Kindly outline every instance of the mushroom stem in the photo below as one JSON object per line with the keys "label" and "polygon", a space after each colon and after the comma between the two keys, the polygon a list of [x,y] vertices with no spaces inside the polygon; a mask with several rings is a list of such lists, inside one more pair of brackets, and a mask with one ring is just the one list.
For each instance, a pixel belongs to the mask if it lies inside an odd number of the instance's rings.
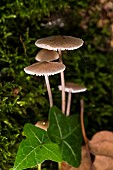
{"label": "mushroom stem", "polygon": [[90,161],[90,170],[92,170],[92,164],[90,152],[89,145],[89,141],[86,135],[84,124],[84,100],[82,99],[81,98],[80,103],[81,108],[80,115],[81,123],[82,133],[85,144],[88,156],[88,157]]}
{"label": "mushroom stem", "polygon": [[67,108],[66,112],[66,116],[69,116],[70,112],[71,100],[72,94],[71,96],[71,91],[69,91],[68,95]]}
{"label": "mushroom stem", "polygon": [[60,49],[58,50],[59,56],[59,62],[62,63],[63,63],[62,58],[62,53]]}
{"label": "mushroom stem", "polygon": [[[66,103],[65,98],[65,85],[64,72],[61,72],[60,75],[61,75],[61,79],[62,91],[62,113],[66,114],[65,113],[65,107]],[[61,50],[58,50],[59,56],[59,62],[62,63],[63,63],[62,58]]]}
{"label": "mushroom stem", "polygon": [[45,75],[45,80],[47,88],[49,98],[50,106],[51,108],[53,105],[52,93],[51,90],[49,80],[48,75]]}

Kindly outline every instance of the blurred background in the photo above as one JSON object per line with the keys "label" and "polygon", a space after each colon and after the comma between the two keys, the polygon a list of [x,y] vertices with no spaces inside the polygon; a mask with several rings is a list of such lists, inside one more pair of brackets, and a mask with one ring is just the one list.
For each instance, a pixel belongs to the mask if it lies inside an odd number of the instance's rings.
{"label": "blurred background", "polygon": [[[84,43],[82,47],[76,50],[68,51],[63,51],[63,61],[66,66],[65,75],[65,80],[87,86],[87,92],[72,95],[71,114],[79,114],[80,108],[80,99],[84,97],[85,109],[86,131],[89,140],[95,132],[106,129],[107,130],[113,131],[113,0],[86,0],[88,1],[81,0],[77,1],[73,0],[43,0],[31,0],[27,1],[19,0],[5,0],[0,2],[0,170],[7,170],[13,167],[13,165],[18,147],[22,137],[23,126],[28,122],[35,124],[39,120],[47,120],[48,116],[49,108],[48,96],[44,80],[44,77],[37,77],[26,74],[23,69],[27,66],[35,62],[35,56],[41,50],[35,46],[35,42],[37,39],[54,35],[67,35],[77,37],[83,39]],[[61,108],[61,93],[58,89],[58,85],[60,85],[60,78],[59,74],[50,77],[50,81],[53,95],[54,103],[57,107]]]}

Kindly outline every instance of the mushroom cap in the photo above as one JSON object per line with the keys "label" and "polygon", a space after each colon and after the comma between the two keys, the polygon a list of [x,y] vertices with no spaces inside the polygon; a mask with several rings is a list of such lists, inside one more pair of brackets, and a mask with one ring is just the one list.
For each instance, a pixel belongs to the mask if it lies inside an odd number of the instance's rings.
{"label": "mushroom cap", "polygon": [[43,50],[40,50],[37,54],[35,58],[37,61],[42,61],[40,62],[46,61],[50,61],[57,60],[59,58],[59,54],[55,51],[45,49],[41,49]]}
{"label": "mushroom cap", "polygon": [[[66,82],[65,87],[65,92],[77,93],[86,91],[87,89],[85,86],[77,84],[70,82]],[[61,85],[58,86],[60,91],[61,89],[62,91],[62,86]]]}
{"label": "mushroom cap", "polygon": [[66,68],[64,64],[57,62],[48,62],[44,61],[46,62],[38,62],[33,64],[29,66],[24,68],[24,71],[28,74],[39,76],[41,76],[48,75],[48,76],[52,75],[57,74],[65,70],[65,68]]}
{"label": "mushroom cap", "polygon": [[35,45],[41,48],[47,49],[50,50],[56,50],[54,51],[61,50],[73,50],[78,48],[82,46],[83,45],[83,41],[82,39],[70,36],[69,36],[55,35],[57,36],[52,36],[44,38],[38,39],[35,43]]}
{"label": "mushroom cap", "polygon": [[47,131],[48,125],[48,121],[44,122],[46,121],[39,121],[34,125],[36,126],[46,131]]}

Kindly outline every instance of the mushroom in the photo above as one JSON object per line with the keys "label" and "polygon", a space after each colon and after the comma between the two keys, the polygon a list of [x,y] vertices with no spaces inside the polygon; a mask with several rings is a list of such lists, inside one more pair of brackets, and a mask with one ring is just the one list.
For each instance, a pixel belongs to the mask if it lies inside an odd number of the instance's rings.
{"label": "mushroom", "polygon": [[28,74],[39,76],[45,76],[45,80],[48,92],[49,99],[50,105],[51,108],[53,106],[53,102],[51,90],[49,82],[49,80],[48,76],[56,74],[64,71],[65,69],[65,65],[58,62],[48,62],[44,61],[46,62],[38,62],[31,65],[25,68],[24,67],[24,71]]}
{"label": "mushroom", "polygon": [[[45,49],[58,51],[59,55],[59,59],[60,63],[64,63],[62,61],[62,57],[61,50],[73,50],[78,48],[83,45],[83,40],[79,38],[76,38],[71,36],[55,35],[57,36],[52,36],[44,38],[38,39],[35,43],[35,45],[41,48],[44,48]],[[65,91],[64,89],[65,87],[64,72],[61,72],[61,77],[62,93],[62,112],[65,113]]]}
{"label": "mushroom", "polygon": [[46,131],[47,131],[48,125],[48,121],[39,121],[34,125],[36,126]]}
{"label": "mushroom", "polygon": [[[70,82],[66,82],[65,87],[65,92],[68,92],[68,99],[67,106],[66,115],[69,116],[70,112],[71,101],[72,93],[76,93],[83,92],[87,90],[87,88],[78,84],[77,84]],[[59,90],[62,90],[62,85],[57,86],[59,87]]]}
{"label": "mushroom", "polygon": [[46,61],[50,62],[49,61],[57,60],[59,58],[59,54],[55,51],[45,49],[41,49],[43,50],[40,50],[37,54],[35,58],[37,61],[42,61],[40,62]]}

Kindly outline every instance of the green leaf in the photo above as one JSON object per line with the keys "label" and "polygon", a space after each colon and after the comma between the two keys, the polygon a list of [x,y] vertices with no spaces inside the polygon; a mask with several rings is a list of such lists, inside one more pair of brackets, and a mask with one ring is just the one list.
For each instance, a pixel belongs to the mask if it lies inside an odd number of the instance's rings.
{"label": "green leaf", "polygon": [[75,167],[79,166],[81,158],[81,154],[82,138],[81,128],[80,124],[80,120],[79,120],[77,115],[69,116],[68,117],[63,114],[62,113],[57,107],[53,106],[50,110],[49,119],[49,127],[47,131],[49,137],[52,142],[58,143],[58,144],[60,148],[63,160],[69,164]]}
{"label": "green leaf", "polygon": [[26,168],[30,168],[36,166],[37,164],[41,164],[43,161],[48,160],[52,160],[57,162],[61,162],[62,160],[62,159],[59,148],[57,144],[53,143],[48,139],[47,132],[29,123],[27,123],[24,127],[24,133],[27,137],[27,139],[24,139],[20,144],[20,146],[18,150],[16,159],[15,161],[13,170],[22,170]]}

